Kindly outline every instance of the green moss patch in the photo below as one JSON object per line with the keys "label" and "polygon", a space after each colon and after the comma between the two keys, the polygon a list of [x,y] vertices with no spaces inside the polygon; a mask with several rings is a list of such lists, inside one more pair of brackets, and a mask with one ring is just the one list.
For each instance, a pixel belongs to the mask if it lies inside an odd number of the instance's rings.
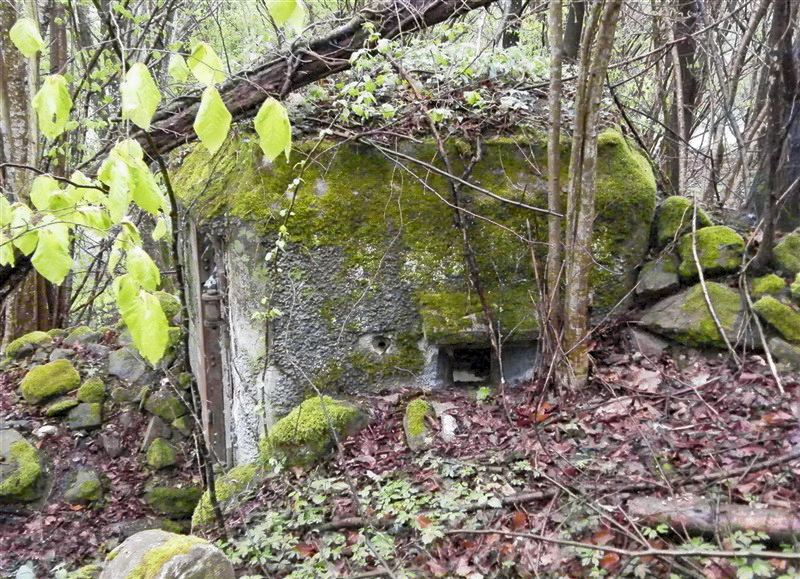
{"label": "green moss patch", "polygon": [[[664,200],[657,213],[656,220],[656,238],[658,247],[661,248],[671,241],[676,241],[683,235],[692,230],[692,221],[694,217],[693,203],[690,199],[679,196],[671,196]],[[696,228],[700,229],[712,226],[713,223],[704,210],[698,207]]]}
{"label": "green moss patch", "polygon": [[766,295],[774,295],[780,293],[786,286],[786,284],[782,278],[774,274],[769,274],[752,280],[751,285],[751,290],[750,294],[753,299],[758,299]]}
{"label": "green moss patch", "polygon": [[53,341],[50,335],[41,331],[35,331],[24,335],[11,342],[6,349],[6,354],[13,358],[20,357],[33,351],[40,346],[52,344]]}
{"label": "green moss patch", "polygon": [[800,271],[800,231],[795,231],[787,236],[773,248],[773,255],[775,263],[785,274],[792,275],[797,275]]}
{"label": "green moss patch", "polygon": [[334,441],[332,429],[338,437],[344,437],[356,430],[363,422],[363,413],[359,408],[349,403],[324,396],[316,396],[306,400],[277,422],[260,442],[261,460],[265,461],[275,454],[288,458],[289,462],[296,464],[305,464],[315,461],[331,447]]}
{"label": "green moss patch", "polygon": [[176,315],[180,313],[182,308],[181,303],[178,297],[170,293],[158,290],[155,294],[166,316],[167,320],[172,320]]}
{"label": "green moss patch", "polygon": [[0,499],[8,501],[20,500],[25,501],[35,498],[34,487],[42,471],[39,451],[31,444],[24,440],[18,440],[10,444],[10,456],[17,465],[16,469],[0,483]]}
{"label": "green moss patch", "polygon": [[778,331],[787,341],[795,343],[800,343],[800,312],[789,305],[785,304],[770,296],[765,296],[759,300],[753,305],[753,309],[768,323]]}
{"label": "green moss patch", "polygon": [[163,544],[148,551],[144,554],[140,562],[125,579],[154,579],[159,573],[162,567],[171,559],[175,557],[189,552],[192,547],[199,544],[207,544],[207,541],[195,536],[177,535],[172,535]]}
{"label": "green moss patch", "polygon": [[428,428],[426,420],[433,410],[429,402],[422,398],[417,398],[409,403],[406,408],[403,424],[408,446],[412,449],[418,449],[424,445],[428,436]]}
{"label": "green moss patch", "polygon": [[[725,226],[712,226],[698,230],[694,236],[699,264],[706,275],[734,272],[741,268],[745,245],[743,238],[733,230]],[[697,277],[698,273],[693,250],[693,235],[689,233],[681,237],[679,245],[680,262],[679,273],[682,278],[689,279]]]}
{"label": "green moss patch", "polygon": [[64,358],[31,369],[25,376],[20,384],[20,388],[22,395],[29,404],[39,404],[58,395],[68,392],[78,387],[80,383],[80,375],[70,362]]}
{"label": "green moss patch", "polygon": [[198,487],[190,487],[185,489],[169,487],[155,487],[148,492],[145,496],[145,500],[156,513],[169,516],[175,518],[179,518],[191,516],[199,502],[203,494],[203,490]]}
{"label": "green moss patch", "polygon": [[91,402],[100,403],[104,402],[107,396],[106,388],[101,378],[96,376],[86,380],[80,387],[78,390],[77,395],[78,400],[82,402]]}
{"label": "green moss patch", "polygon": [[162,438],[156,438],[150,445],[147,451],[146,458],[149,465],[154,468],[159,469],[173,466],[176,462],[176,454],[174,448]]}
{"label": "green moss patch", "polygon": [[791,294],[794,299],[800,301],[800,272],[795,277],[795,278],[790,287]]}
{"label": "green moss patch", "polygon": [[50,405],[46,410],[46,415],[49,417],[56,416],[64,414],[79,404],[79,400],[72,398],[68,398],[66,399],[60,400]]}
{"label": "green moss patch", "polygon": [[[223,509],[229,507],[231,503],[235,501],[240,494],[252,488],[257,482],[260,471],[257,464],[243,464],[235,467],[217,480],[215,485],[217,500]],[[209,524],[213,521],[214,515],[208,491],[205,491],[195,509],[192,518],[192,525],[196,527]]]}

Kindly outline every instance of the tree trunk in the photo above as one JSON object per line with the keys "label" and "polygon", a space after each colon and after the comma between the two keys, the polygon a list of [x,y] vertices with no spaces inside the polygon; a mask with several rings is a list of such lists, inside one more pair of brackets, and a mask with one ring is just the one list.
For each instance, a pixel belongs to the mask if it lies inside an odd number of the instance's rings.
{"label": "tree trunk", "polygon": [[519,43],[519,37],[523,4],[522,0],[506,0],[504,15],[504,28],[502,38],[502,47],[507,48],[515,46]]}
{"label": "tree trunk", "polygon": [[565,61],[569,63],[576,63],[580,46],[586,7],[586,0],[572,0],[569,5],[569,10],[563,36],[563,56]]}
{"label": "tree trunk", "polygon": [[592,264],[591,246],[595,206],[595,188],[597,153],[598,115],[604,80],[613,45],[618,20],[623,0],[600,0],[594,5],[582,39],[575,107],[575,122],[570,161],[570,172],[567,202],[564,261],[566,278],[563,310],[564,320],[564,348],[566,352],[566,363],[560,368],[558,383],[571,390],[581,389],[587,383],[589,366],[588,347],[589,274]]}

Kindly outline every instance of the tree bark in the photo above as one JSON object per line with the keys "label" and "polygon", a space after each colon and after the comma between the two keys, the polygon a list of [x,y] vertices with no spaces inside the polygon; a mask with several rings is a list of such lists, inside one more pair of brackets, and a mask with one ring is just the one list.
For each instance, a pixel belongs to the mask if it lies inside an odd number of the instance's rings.
{"label": "tree bark", "polygon": [[572,0],[569,5],[569,9],[563,37],[563,56],[565,61],[569,63],[576,63],[579,51],[582,33],[586,7],[586,0]]}
{"label": "tree bark", "polygon": [[584,31],[580,56],[575,109],[575,124],[572,143],[566,218],[566,237],[564,255],[565,274],[564,317],[564,348],[566,352],[566,362],[560,369],[558,383],[570,390],[580,389],[587,384],[589,367],[588,346],[589,274],[592,263],[591,247],[595,206],[595,188],[597,153],[598,115],[603,86],[623,0],[600,0],[593,7],[589,21]]}

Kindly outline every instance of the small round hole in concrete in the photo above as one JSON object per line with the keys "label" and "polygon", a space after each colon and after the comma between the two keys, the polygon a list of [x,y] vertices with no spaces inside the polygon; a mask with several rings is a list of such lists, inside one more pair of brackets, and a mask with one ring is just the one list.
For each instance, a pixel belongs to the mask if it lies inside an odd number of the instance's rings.
{"label": "small round hole in concrete", "polygon": [[372,337],[372,346],[377,352],[383,353],[390,347],[391,341],[388,337],[380,335]]}

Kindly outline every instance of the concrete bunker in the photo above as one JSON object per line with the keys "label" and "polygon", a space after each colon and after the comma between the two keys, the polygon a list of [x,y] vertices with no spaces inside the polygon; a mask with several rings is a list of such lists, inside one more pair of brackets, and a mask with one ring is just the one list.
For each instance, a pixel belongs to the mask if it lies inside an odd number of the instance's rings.
{"label": "concrete bunker", "polygon": [[[351,143],[297,144],[288,163],[281,157],[273,164],[265,164],[255,136],[239,133],[212,159],[199,145],[189,149],[172,181],[184,206],[191,233],[183,238],[183,251],[190,270],[192,362],[196,374],[204,376],[203,419],[220,431],[215,448],[232,463],[253,460],[262,431],[314,392],[350,396],[407,387],[437,388],[498,382],[501,365],[508,384],[520,383],[530,377],[539,333],[534,261],[544,259],[546,227],[544,215],[471,191],[464,198],[469,215],[469,235],[503,346],[502,365],[492,357],[481,303],[470,284],[463,259],[463,242],[446,202],[447,180],[435,172],[397,162],[372,147]],[[601,136],[592,280],[595,312],[606,312],[626,296],[635,282],[635,268],[645,255],[655,204],[655,185],[647,162],[618,133]],[[498,195],[528,206],[546,206],[544,139],[487,140],[469,180]],[[397,144],[397,149],[430,165],[442,165],[436,147],[430,143]],[[456,172],[467,166],[471,155],[463,143],[451,143]],[[209,243],[214,257],[203,262]],[[208,290],[216,278],[214,301]]]}

